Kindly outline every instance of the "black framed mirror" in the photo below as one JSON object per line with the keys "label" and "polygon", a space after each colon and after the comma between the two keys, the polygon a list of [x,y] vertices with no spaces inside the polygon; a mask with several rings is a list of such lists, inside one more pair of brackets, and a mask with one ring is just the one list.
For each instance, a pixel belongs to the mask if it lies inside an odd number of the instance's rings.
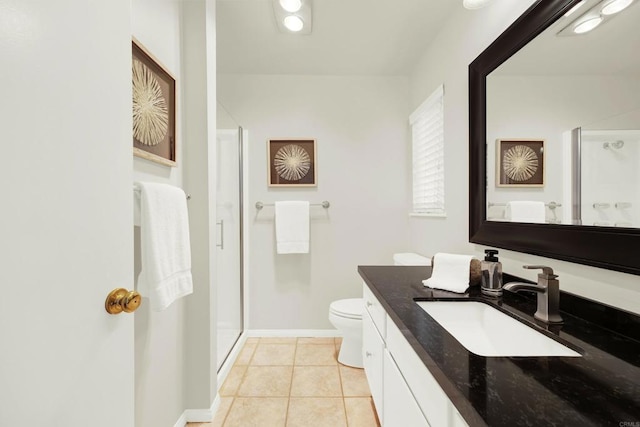
{"label": "black framed mirror", "polygon": [[575,225],[545,224],[487,221],[487,142],[487,99],[487,76],[498,67],[570,10],[580,0],[538,0],[469,65],[469,242],[490,246],[612,270],[640,275],[640,229]]}

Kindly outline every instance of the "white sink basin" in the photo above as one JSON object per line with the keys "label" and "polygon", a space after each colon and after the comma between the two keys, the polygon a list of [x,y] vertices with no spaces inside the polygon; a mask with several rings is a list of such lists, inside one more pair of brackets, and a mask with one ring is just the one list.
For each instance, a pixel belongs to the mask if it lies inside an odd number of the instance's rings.
{"label": "white sink basin", "polygon": [[496,309],[487,304],[471,301],[458,302],[442,301],[417,301],[418,305],[461,343],[468,350],[480,356],[506,357],[517,356],[528,357],[547,356],[581,357],[580,354]]}

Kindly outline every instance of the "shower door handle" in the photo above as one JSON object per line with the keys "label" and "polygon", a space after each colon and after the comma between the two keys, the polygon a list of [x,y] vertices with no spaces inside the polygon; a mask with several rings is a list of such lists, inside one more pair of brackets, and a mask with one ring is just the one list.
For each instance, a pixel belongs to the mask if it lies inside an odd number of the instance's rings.
{"label": "shower door handle", "polygon": [[224,250],[224,224],[223,220],[221,220],[216,224],[220,225],[220,244],[215,245],[220,248],[222,250]]}

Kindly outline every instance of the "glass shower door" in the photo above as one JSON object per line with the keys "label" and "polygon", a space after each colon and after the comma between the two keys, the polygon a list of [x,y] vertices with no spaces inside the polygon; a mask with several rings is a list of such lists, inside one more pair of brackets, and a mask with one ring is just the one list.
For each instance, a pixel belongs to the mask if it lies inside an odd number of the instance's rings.
{"label": "glass shower door", "polygon": [[217,130],[217,217],[216,221],[217,233],[217,265],[216,269],[217,283],[217,369],[219,370],[233,348],[243,329],[242,256],[242,184],[241,175],[242,143],[241,139],[242,128],[227,130]]}

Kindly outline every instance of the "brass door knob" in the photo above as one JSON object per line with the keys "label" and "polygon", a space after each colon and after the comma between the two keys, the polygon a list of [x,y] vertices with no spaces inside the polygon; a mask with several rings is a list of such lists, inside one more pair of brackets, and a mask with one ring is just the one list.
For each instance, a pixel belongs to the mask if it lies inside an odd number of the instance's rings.
{"label": "brass door knob", "polygon": [[141,305],[142,299],[141,295],[135,291],[129,291],[123,288],[118,288],[110,292],[105,301],[105,308],[108,313],[116,315],[124,311],[125,312],[129,313],[133,312]]}

